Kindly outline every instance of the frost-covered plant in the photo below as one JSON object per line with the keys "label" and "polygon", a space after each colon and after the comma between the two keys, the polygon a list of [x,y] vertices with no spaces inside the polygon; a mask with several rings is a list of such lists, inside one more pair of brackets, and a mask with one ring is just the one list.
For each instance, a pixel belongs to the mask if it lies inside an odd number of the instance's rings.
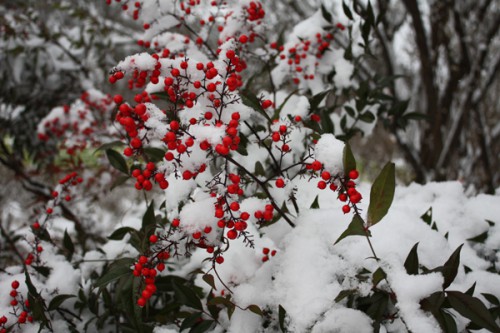
{"label": "frost-covered plant", "polygon": [[[141,332],[214,332],[297,331],[326,332],[330,330],[363,332],[376,331],[457,331],[451,308],[462,316],[456,321],[460,327],[483,327],[497,332],[498,308],[487,309],[480,299],[473,297],[474,288],[465,293],[448,289],[460,273],[459,247],[441,267],[428,254],[430,250],[424,247],[426,263],[420,263],[416,244],[407,256],[371,236],[387,213],[395,195],[395,164],[387,163],[371,187],[368,205],[355,158],[347,141],[358,132],[370,132],[377,119],[390,123],[406,109],[385,93],[383,79],[376,86],[350,80],[350,74],[368,46],[372,17],[359,30],[346,22],[338,23],[324,5],[283,37],[267,22],[267,4],[256,1],[119,1],[123,10],[141,23],[145,33],[138,43],[147,50],[125,58],[110,70],[109,82],[119,86],[123,80],[135,96],[115,95],[112,99],[93,90],[69,107],[55,108],[39,126],[39,139],[57,141],[71,156],[101,142],[111,165],[123,174],[113,186],[126,182],[114,192],[133,187],[143,195],[147,205],[146,213],[124,194],[120,199],[131,209],[133,217],[116,229],[116,214],[106,218],[114,230],[106,240],[80,238],[82,225],[75,222],[77,244],[72,233],[62,229],[60,215],[69,214],[63,203],[73,203],[83,179],[73,171],[62,178],[22,242],[1,230],[23,264],[8,270],[12,311],[0,319],[0,332],[27,328],[30,321],[39,322],[41,329],[70,331],[105,330]],[[417,234],[432,238],[448,249],[448,236],[436,235],[433,226],[420,223]],[[124,155],[113,149],[121,144],[109,141],[117,136],[122,142]],[[422,283],[422,291],[412,291],[408,283]],[[485,298],[493,305],[499,300],[489,293]],[[105,123],[112,114],[117,130]],[[360,37],[364,44],[356,50],[355,39]],[[354,236],[362,236],[367,240],[361,246]],[[345,16],[353,18],[349,8],[344,4]],[[58,285],[63,275],[68,283]],[[318,210],[320,203],[331,209]],[[400,232],[404,240],[414,239]],[[310,288],[316,284],[325,289]],[[482,249],[491,250],[491,243]]]}

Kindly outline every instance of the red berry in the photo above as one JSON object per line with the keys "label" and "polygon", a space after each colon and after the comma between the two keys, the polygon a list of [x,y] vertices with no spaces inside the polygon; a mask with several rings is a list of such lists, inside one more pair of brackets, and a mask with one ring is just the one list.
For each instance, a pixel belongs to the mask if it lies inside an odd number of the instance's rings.
{"label": "red berry", "polygon": [[236,231],[233,229],[229,230],[227,233],[227,237],[230,239],[236,239],[237,237],[237,231]]}
{"label": "red berry", "polygon": [[264,108],[265,109],[270,107],[271,105],[272,107],[273,102],[270,100],[264,100],[262,103],[262,108]]}
{"label": "red berry", "polygon": [[278,188],[283,188],[285,186],[285,182],[282,178],[278,178],[275,183]]}
{"label": "red berry", "polygon": [[180,223],[180,220],[178,219],[173,219],[171,223],[172,227],[179,227]]}
{"label": "red berry", "polygon": [[216,258],[216,262],[219,264],[222,264],[224,262],[224,258],[221,256],[220,256]]}
{"label": "red berry", "polygon": [[11,285],[12,288],[15,289],[19,288],[20,284],[17,280],[16,280],[12,282]]}
{"label": "red berry", "polygon": [[351,209],[348,205],[344,205],[342,208],[342,210],[344,213],[345,214],[349,213]]}
{"label": "red berry", "polygon": [[145,306],[147,301],[146,300],[146,299],[142,297],[137,300],[137,304],[139,307],[143,307]]}
{"label": "red berry", "polygon": [[326,188],[327,185],[326,182],[321,180],[321,181],[318,182],[317,187],[322,190]]}
{"label": "red berry", "polygon": [[158,240],[158,236],[154,235],[152,235],[149,237],[149,241],[152,243],[156,243]]}
{"label": "red berry", "polygon": [[359,176],[359,172],[356,170],[351,170],[348,175],[349,175],[349,178],[352,179],[357,179]]}

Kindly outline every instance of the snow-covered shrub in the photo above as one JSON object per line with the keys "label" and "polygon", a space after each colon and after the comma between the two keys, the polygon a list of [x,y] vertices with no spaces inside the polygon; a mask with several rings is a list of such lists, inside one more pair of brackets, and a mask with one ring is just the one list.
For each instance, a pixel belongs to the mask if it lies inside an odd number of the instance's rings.
{"label": "snow-covered shrub", "polygon": [[[92,208],[90,198],[81,198],[84,207],[74,200],[86,178],[72,171],[63,177],[29,227],[18,231],[2,229],[3,236],[22,264],[10,265],[1,274],[0,300],[10,299],[10,305],[0,305],[0,330],[48,331],[193,332],[449,332],[480,328],[498,332],[498,283],[498,255],[499,231],[494,221],[498,195],[467,199],[456,183],[396,189],[395,164],[387,163],[371,186],[360,181],[360,168],[347,141],[358,132],[369,133],[377,121],[404,127],[405,104],[384,93],[387,79],[374,86],[350,79],[359,58],[367,56],[371,26],[376,23],[370,15],[357,25],[348,6],[333,13],[323,6],[284,35],[274,30],[264,2],[245,0],[211,1],[143,1],[120,3],[122,9],[145,28],[139,43],[145,50],[127,57],[110,70],[109,82],[119,86],[123,80],[135,96],[115,95],[112,99],[93,90],[69,107],[56,108],[39,124],[39,139],[57,141],[70,155],[99,143],[112,167],[123,174],[112,184],[124,209],[121,217],[102,206]],[[72,217],[66,202],[83,215],[86,207],[101,225]],[[86,228],[97,229],[108,238],[86,237]],[[131,186],[145,197],[140,203],[126,191]],[[113,116],[115,125],[106,123]]]}

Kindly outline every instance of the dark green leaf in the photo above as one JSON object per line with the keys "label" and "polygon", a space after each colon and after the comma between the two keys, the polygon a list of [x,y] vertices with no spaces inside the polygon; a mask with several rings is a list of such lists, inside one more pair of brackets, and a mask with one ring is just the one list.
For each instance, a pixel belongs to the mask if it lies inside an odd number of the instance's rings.
{"label": "dark green leaf", "polygon": [[351,11],[347,5],[346,5],[344,1],[342,3],[342,7],[345,15],[351,20],[353,20],[353,16]]}
{"label": "dark green leaf", "polygon": [[321,208],[319,206],[318,198],[319,200],[319,195],[317,195],[314,200],[310,207],[310,209],[317,209]]}
{"label": "dark green leaf", "polygon": [[224,305],[227,307],[231,307],[235,305],[227,298],[223,297],[213,297],[208,303],[212,305]]}
{"label": "dark green leaf", "polygon": [[356,113],[356,112],[352,107],[348,106],[344,106],[344,108],[349,116],[353,118],[355,117]]}
{"label": "dark green leaf", "polygon": [[443,288],[444,289],[445,289],[452,283],[456,276],[457,275],[460,262],[460,252],[463,245],[462,243],[456,250],[455,250],[447,261],[444,265],[440,270],[444,277]]}
{"label": "dark green leaf", "polygon": [[214,325],[214,321],[212,320],[203,320],[198,324],[191,328],[192,329],[188,332],[191,333],[201,333],[206,332],[212,329]]}
{"label": "dark green leaf", "polygon": [[182,284],[179,284],[174,281],[173,282],[173,288],[177,297],[180,301],[183,304],[192,308],[202,311],[203,307],[200,299],[193,289]]}
{"label": "dark green leaf", "polygon": [[215,280],[213,276],[214,275],[208,274],[204,274],[202,278],[207,284],[211,286],[212,289],[217,290],[215,284]]}
{"label": "dark green leaf", "polygon": [[363,221],[361,217],[358,214],[354,215],[352,220],[348,227],[335,242],[334,245],[341,241],[343,239],[350,236],[365,236],[366,234]]}
{"label": "dark green leaf", "polygon": [[408,112],[410,113],[405,113],[403,116],[404,119],[409,120],[424,120],[428,119],[427,115],[417,112]]}
{"label": "dark green leaf", "polygon": [[313,96],[309,99],[310,109],[313,113],[315,111],[324,99],[331,91],[332,90],[327,90]]}
{"label": "dark green leaf", "polygon": [[154,147],[147,147],[143,148],[144,153],[148,156],[150,161],[155,163],[159,162],[163,160],[165,155],[165,151],[162,149]]}
{"label": "dark green leaf", "polygon": [[137,232],[137,230],[133,228],[129,227],[123,227],[114,231],[111,235],[107,237],[110,240],[121,240],[129,233]]}
{"label": "dark green leaf", "polygon": [[183,321],[179,329],[181,332],[186,329],[194,326],[202,320],[202,314],[198,312],[192,314]]}
{"label": "dark green leaf", "polygon": [[364,122],[368,123],[372,123],[375,119],[375,117],[372,112],[368,111],[363,112],[365,113],[360,114],[359,119]]}
{"label": "dark green leaf", "polygon": [[484,243],[485,241],[488,237],[488,230],[479,235],[472,238],[466,239],[469,241],[479,243]]}
{"label": "dark green leaf", "polygon": [[65,230],[63,238],[63,243],[64,247],[68,252],[68,254],[67,259],[71,261],[72,256],[75,250],[75,248],[70,236],[69,235],[67,232],[67,230]]}
{"label": "dark green leaf", "polygon": [[151,231],[156,224],[156,218],[154,212],[154,199],[148,207],[143,217],[142,222],[142,229],[146,230],[147,229],[151,229]]}
{"label": "dark green leaf", "polygon": [[265,176],[265,174],[266,174],[263,166],[261,162],[259,161],[258,160],[255,164],[255,175],[260,176]]}
{"label": "dark green leaf", "polygon": [[63,294],[55,296],[49,303],[48,310],[50,311],[54,310],[58,308],[62,305],[62,303],[68,299],[76,297],[75,295]]}
{"label": "dark green leaf", "polygon": [[373,274],[372,279],[373,286],[376,287],[381,281],[385,279],[387,275],[386,274],[383,270],[383,269],[379,267]]}
{"label": "dark green leaf", "polygon": [[94,287],[98,288],[103,287],[112,282],[124,276],[128,275],[132,276],[132,271],[131,267],[134,263],[134,259],[130,258],[122,258],[117,260],[112,264],[108,268],[104,274],[95,282]]}
{"label": "dark green leaf", "polygon": [[262,115],[270,122],[272,122],[272,120],[265,110],[262,107],[259,99],[253,93],[248,90],[244,89],[240,93],[241,98],[243,103],[244,104],[250,107],[261,114]]}
{"label": "dark green leaf", "polygon": [[339,293],[335,299],[335,303],[336,301],[337,303],[344,299],[346,297],[356,294],[357,291],[354,289],[346,289],[348,290],[343,290]]}
{"label": "dark green leaf", "polygon": [[106,152],[107,157],[111,165],[116,169],[127,175],[129,175],[129,173],[127,164],[125,160],[121,154],[111,149],[107,149]]}
{"label": "dark green leaf", "polygon": [[244,156],[248,156],[248,152],[245,146],[240,144],[239,146],[238,144],[238,147],[237,152],[242,155]]}
{"label": "dark green leaf", "polygon": [[323,18],[328,22],[332,23],[332,16],[330,12],[325,8],[323,4],[321,4],[321,10]]}
{"label": "dark green leaf", "polygon": [[280,305],[279,306],[278,313],[279,325],[282,332],[284,333],[287,331],[285,325],[286,310]]}
{"label": "dark green leaf", "polygon": [[325,133],[334,133],[334,125],[330,117],[330,116],[331,115],[326,112],[321,112],[321,126],[324,134]]}
{"label": "dark green leaf", "polygon": [[388,162],[377,177],[371,189],[370,196],[370,201],[367,215],[368,221],[368,225],[372,226],[379,222],[387,213],[389,208],[391,205],[394,197],[395,187],[395,163]]}
{"label": "dark green leaf", "polygon": [[418,275],[419,271],[419,260],[417,251],[418,245],[420,243],[416,243],[412,248],[409,253],[405,261],[404,266],[408,275]]}
{"label": "dark green leaf", "polygon": [[432,222],[432,207],[430,207],[420,218],[427,224],[430,226],[431,226]]}
{"label": "dark green leaf", "polygon": [[129,179],[130,179],[130,176],[121,175],[116,178],[116,180],[111,184],[110,188],[110,192],[111,191],[117,187],[121,186],[122,185]]}
{"label": "dark green leaf", "polygon": [[347,174],[351,171],[356,169],[356,161],[349,143],[346,143],[343,152],[343,163],[344,173]]}
{"label": "dark green leaf", "polygon": [[253,304],[251,305],[250,305],[245,309],[247,309],[256,314],[262,317],[264,316],[262,310],[257,305]]}
{"label": "dark green leaf", "polygon": [[375,22],[375,19],[373,9],[370,1],[368,1],[367,12],[367,20],[369,23],[369,24],[373,26]]}
{"label": "dark green leaf", "polygon": [[45,277],[47,277],[49,276],[52,269],[51,267],[43,266],[32,266],[38,273]]}
{"label": "dark green leaf", "polygon": [[122,147],[126,144],[121,141],[117,140],[112,142],[106,143],[97,148],[94,152],[94,154],[95,154],[100,151],[106,150],[118,147]]}
{"label": "dark green leaf", "polygon": [[486,300],[492,304],[498,306],[500,306],[500,302],[498,298],[495,296],[491,294],[487,293],[481,293],[482,296],[485,297]]}
{"label": "dark green leaf", "polygon": [[473,296],[475,290],[476,284],[476,282],[473,283],[473,284],[465,293],[470,296]]}
{"label": "dark green leaf", "polygon": [[492,332],[496,333],[500,333],[500,328],[495,322],[490,313],[486,307],[478,298],[470,296],[464,293],[457,291],[447,291],[447,297],[449,302],[454,309],[463,316],[469,319],[475,324]]}

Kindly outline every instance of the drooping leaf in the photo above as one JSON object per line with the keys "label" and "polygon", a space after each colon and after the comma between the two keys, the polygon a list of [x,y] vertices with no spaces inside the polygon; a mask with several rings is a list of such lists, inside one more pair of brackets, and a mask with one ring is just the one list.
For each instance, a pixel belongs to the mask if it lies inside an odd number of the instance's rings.
{"label": "drooping leaf", "polygon": [[379,222],[387,213],[389,208],[391,205],[394,197],[395,187],[395,163],[388,162],[384,167],[374,182],[371,189],[370,196],[370,202],[367,215],[368,221],[368,225],[372,226]]}
{"label": "drooping leaf", "polygon": [[68,251],[68,255],[67,256],[68,260],[72,260],[71,259],[75,250],[75,248],[70,236],[69,235],[67,232],[67,230],[65,230],[63,238],[63,242],[64,248]]}
{"label": "drooping leaf", "polygon": [[494,295],[487,293],[481,293],[481,294],[487,301],[496,306],[500,306],[500,302],[498,298],[499,297],[494,296]]}
{"label": "drooping leaf", "polygon": [[133,274],[131,267],[134,263],[134,259],[130,258],[122,258],[117,260],[112,264],[108,268],[102,276],[95,282],[94,287],[98,288],[103,287],[112,282],[124,276]]}
{"label": "drooping leaf", "polygon": [[353,20],[353,16],[351,11],[347,5],[346,5],[344,1],[342,3],[342,7],[345,15],[351,20]]}
{"label": "drooping leaf", "polygon": [[477,298],[458,291],[447,291],[447,298],[451,306],[459,313],[470,320],[475,324],[483,328],[495,333],[500,333],[500,328],[497,324],[484,304]]}
{"label": "drooping leaf", "polygon": [[247,309],[256,314],[262,317],[264,316],[262,311],[259,306],[258,306],[254,304],[250,305],[245,309]]}
{"label": "drooping leaf", "polygon": [[484,243],[488,237],[488,230],[486,230],[486,231],[480,234],[479,235],[472,238],[467,239],[467,241],[469,241],[479,243]]}
{"label": "drooping leaf", "polygon": [[129,176],[129,172],[127,164],[125,160],[122,155],[114,150],[111,149],[107,149],[106,152],[107,157],[111,165],[116,169]]}
{"label": "drooping leaf", "polygon": [[332,91],[330,90],[326,90],[324,91],[319,93],[313,96],[309,99],[310,109],[313,113],[317,109],[326,96]]}
{"label": "drooping leaf", "polygon": [[33,265],[32,268],[34,268],[37,272],[38,273],[45,277],[47,277],[49,276],[52,269],[51,267],[43,266],[37,266]]}
{"label": "drooping leaf", "polygon": [[62,294],[56,296],[51,300],[49,304],[48,309],[50,311],[54,310],[58,308],[68,299],[76,297],[75,295],[66,294]]}
{"label": "drooping leaf", "polygon": [[332,16],[330,12],[325,8],[323,4],[321,4],[321,10],[323,18],[328,22],[332,23]]}
{"label": "drooping leaf", "polygon": [[404,263],[404,266],[408,275],[418,275],[419,271],[419,260],[417,251],[418,245],[418,241],[412,248],[409,253]]}
{"label": "drooping leaf", "polygon": [[458,272],[458,270],[460,263],[460,254],[463,244],[462,244],[454,251],[447,261],[442,267],[440,271],[444,275],[443,289],[445,289],[452,283],[456,276]]}
{"label": "drooping leaf", "polygon": [[347,174],[351,171],[356,169],[356,161],[349,143],[346,143],[343,152],[343,163],[344,173]]}
{"label": "drooping leaf", "polygon": [[336,296],[335,301],[337,303],[344,299],[344,298],[349,296],[352,295],[356,294],[357,290],[355,289],[346,289],[348,290],[343,290]]}
{"label": "drooping leaf", "polygon": [[159,162],[163,160],[165,155],[165,151],[162,149],[154,147],[147,147],[143,148],[144,153],[147,155],[150,161],[155,163]]}
{"label": "drooping leaf", "polygon": [[186,286],[182,284],[179,284],[174,281],[173,282],[173,288],[177,297],[181,302],[183,304],[189,307],[202,311],[203,307],[200,299],[193,289]]}
{"label": "drooping leaf", "polygon": [[475,290],[476,284],[476,282],[473,283],[473,284],[465,293],[470,296],[473,296]]}
{"label": "drooping leaf", "polygon": [[363,221],[361,217],[358,214],[354,215],[352,220],[348,227],[335,242],[334,245],[341,241],[343,239],[350,236],[365,236],[366,234]]}
{"label": "drooping leaf", "polygon": [[373,113],[369,111],[365,111],[365,112],[359,115],[359,120],[360,120],[367,123],[372,123],[375,119],[375,117]]}
{"label": "drooping leaf", "polygon": [[212,289],[217,290],[215,284],[215,280],[213,276],[214,275],[208,274],[204,274],[202,278]]}
{"label": "drooping leaf", "polygon": [[196,312],[185,318],[181,325],[179,329],[181,332],[186,329],[190,328],[194,326],[202,320],[202,315],[200,312]]}
{"label": "drooping leaf", "polygon": [[213,320],[204,320],[200,322],[190,329],[189,333],[202,333],[207,332],[213,328],[215,321]]}

